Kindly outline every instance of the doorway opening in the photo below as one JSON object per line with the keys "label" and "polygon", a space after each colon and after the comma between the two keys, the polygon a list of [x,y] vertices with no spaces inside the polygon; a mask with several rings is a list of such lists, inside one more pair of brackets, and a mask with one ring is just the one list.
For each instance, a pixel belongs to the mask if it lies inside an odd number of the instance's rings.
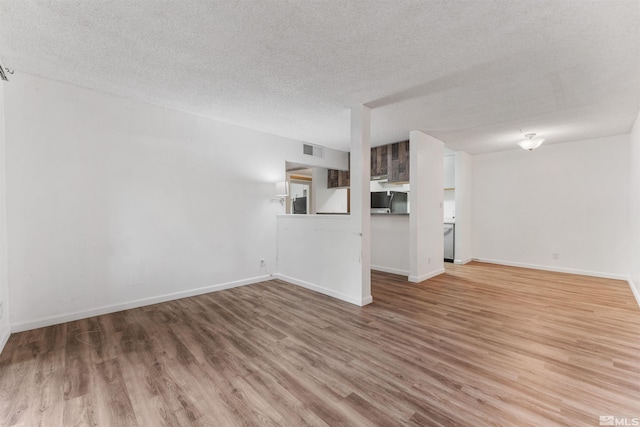
{"label": "doorway opening", "polygon": [[286,162],[286,174],[289,185],[289,195],[286,200],[286,214],[310,214],[312,210],[312,181],[313,172],[311,167],[299,164]]}

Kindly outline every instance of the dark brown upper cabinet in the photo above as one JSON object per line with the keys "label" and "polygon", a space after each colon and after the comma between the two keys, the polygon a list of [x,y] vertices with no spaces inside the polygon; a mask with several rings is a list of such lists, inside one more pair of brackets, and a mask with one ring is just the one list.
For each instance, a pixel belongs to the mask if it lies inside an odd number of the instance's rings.
{"label": "dark brown upper cabinet", "polygon": [[388,174],[388,151],[389,145],[382,146],[371,148],[371,169],[370,171],[371,177],[375,177],[384,176]]}
{"label": "dark brown upper cabinet", "polygon": [[[341,170],[328,169],[327,188],[346,188],[350,186],[350,170],[345,171]],[[348,156],[348,163],[350,168],[350,153]]]}
{"label": "dark brown upper cabinet", "polygon": [[388,182],[393,183],[408,183],[410,178],[410,159],[409,140],[401,142],[390,144],[391,152],[389,158]]}
{"label": "dark brown upper cabinet", "polygon": [[[370,171],[371,177],[378,177],[387,176],[388,183],[408,183],[410,179],[410,161],[409,140],[400,142],[371,148],[371,167]],[[345,171],[328,169],[328,177],[327,188],[344,188],[350,186],[350,171]]]}

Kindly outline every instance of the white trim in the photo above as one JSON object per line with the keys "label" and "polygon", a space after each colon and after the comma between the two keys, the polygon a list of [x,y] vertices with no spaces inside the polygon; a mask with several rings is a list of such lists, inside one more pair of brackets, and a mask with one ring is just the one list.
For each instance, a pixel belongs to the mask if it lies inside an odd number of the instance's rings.
{"label": "white trim", "polygon": [[469,259],[461,260],[455,259],[454,262],[454,264],[459,265],[463,265],[468,263],[474,260],[471,258],[467,258]]}
{"label": "white trim", "polygon": [[280,213],[276,215],[279,218],[283,218],[301,220],[309,221],[314,220],[332,220],[347,221],[351,218],[350,214],[341,214],[337,213],[333,214],[307,214],[309,215],[291,214]]}
{"label": "white trim", "polygon": [[506,261],[478,258],[473,258],[474,261],[509,266],[556,272],[566,273],[611,279],[628,281],[628,277],[624,275],[618,274],[591,271],[567,268],[540,265]]}
{"label": "white trim", "polygon": [[3,350],[10,337],[11,333],[11,328],[9,327],[7,327],[5,331],[0,336],[0,352],[1,354]]}
{"label": "white trim", "polygon": [[0,196],[0,303],[3,304],[0,322],[0,353],[8,340],[12,332],[10,322],[10,293],[8,269],[8,252],[7,247],[8,243],[7,210],[6,163],[6,120],[5,122],[6,107],[4,87],[3,85],[0,94]]}
{"label": "white trim", "polygon": [[445,273],[445,269],[441,268],[433,272],[424,275],[418,276],[409,276],[408,279],[410,282],[419,283],[437,276],[441,274]]}
{"label": "white trim", "polygon": [[370,269],[374,270],[388,273],[400,275],[405,276],[409,276],[410,272],[408,270],[404,270],[388,267],[373,265],[371,265]]}
{"label": "white trim", "polygon": [[640,307],[640,289],[636,286],[631,278],[628,278],[627,281],[637,302],[639,307]]}
{"label": "white trim", "polygon": [[11,332],[19,332],[92,317],[96,316],[140,307],[174,300],[247,285],[262,282],[274,278],[270,275],[263,275],[247,279],[236,281],[185,291],[178,292],[111,305],[59,315],[52,316],[39,319],[11,324]]}
{"label": "white trim", "polygon": [[349,295],[326,288],[306,281],[293,278],[292,277],[280,274],[276,274],[275,277],[279,279],[304,288],[329,296],[355,305],[362,306],[370,304],[373,300],[371,295],[361,299],[356,298]]}

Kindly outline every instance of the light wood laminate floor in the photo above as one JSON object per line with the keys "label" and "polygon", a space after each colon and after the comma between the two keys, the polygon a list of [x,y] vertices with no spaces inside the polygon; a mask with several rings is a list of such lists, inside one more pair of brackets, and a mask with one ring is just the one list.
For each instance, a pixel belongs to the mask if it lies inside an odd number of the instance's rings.
{"label": "light wood laminate floor", "polygon": [[640,311],[626,282],[476,263],[463,266],[447,265],[447,274],[416,285],[399,276],[373,272],[373,304],[360,308],[277,280],[14,334],[0,357],[0,426],[133,426],[336,425],[567,426],[598,426],[600,415],[640,416]]}

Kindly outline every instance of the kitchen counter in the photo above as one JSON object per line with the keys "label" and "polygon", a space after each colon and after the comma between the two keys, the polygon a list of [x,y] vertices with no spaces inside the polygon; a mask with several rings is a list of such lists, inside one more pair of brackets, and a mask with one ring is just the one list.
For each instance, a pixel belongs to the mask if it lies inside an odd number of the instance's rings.
{"label": "kitchen counter", "polygon": [[371,213],[371,269],[407,276],[409,275],[410,265],[410,218],[409,214],[377,214]]}
{"label": "kitchen counter", "polygon": [[372,216],[409,216],[409,213],[371,213]]}

